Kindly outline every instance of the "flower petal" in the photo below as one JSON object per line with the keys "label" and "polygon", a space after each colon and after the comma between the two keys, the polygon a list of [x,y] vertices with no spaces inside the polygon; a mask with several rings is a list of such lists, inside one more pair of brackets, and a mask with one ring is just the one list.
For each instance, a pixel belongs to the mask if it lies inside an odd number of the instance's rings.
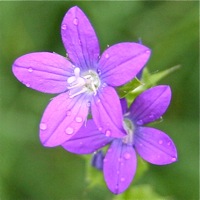
{"label": "flower petal", "polygon": [[127,98],[124,98],[120,99],[120,101],[122,109],[123,114],[125,114],[127,112],[128,106],[126,99]]}
{"label": "flower petal", "polygon": [[109,137],[107,137],[98,130],[93,120],[88,120],[85,125],[83,123],[83,125],[76,134],[67,141],[66,142],[62,144],[62,147],[69,151],[73,153],[80,154],[87,154],[92,153],[100,148],[101,148],[107,144],[112,141],[113,138]]}
{"label": "flower petal", "polygon": [[79,95],[73,98],[69,98],[69,93],[62,93],[56,97],[50,102],[45,111],[41,120],[40,127],[40,139],[43,145],[46,146],[51,147],[63,144],[63,143],[71,138],[80,128],[85,121],[87,117],[88,113],[87,97],[84,95]]}
{"label": "flower petal", "polygon": [[73,71],[72,68],[72,64],[65,58],[64,57],[54,53],[42,52],[38,52],[34,53],[30,53],[22,56],[15,60],[12,70],[17,79],[28,87],[29,87],[36,90],[47,93],[60,93],[66,91],[67,87],[67,78],[72,75]]}
{"label": "flower petal", "polygon": [[175,145],[170,137],[160,130],[148,127],[138,127],[135,132],[134,138],[134,142],[136,150],[141,157],[145,160],[153,164],[160,165],[164,165],[172,163],[176,161],[177,159],[177,151]]}
{"label": "flower petal", "polygon": [[154,121],[158,119],[164,114],[168,107],[170,103],[171,97],[171,91],[169,86],[164,85],[160,85],[149,89],[144,92],[137,97],[134,101],[130,107],[130,117],[134,120],[136,124],[141,125],[149,123]]}
{"label": "flower petal", "polygon": [[143,45],[136,43],[130,43],[126,42],[128,43],[120,43],[112,46],[106,50],[105,51],[101,57],[99,63],[99,69],[101,72],[101,78],[108,84],[112,86],[119,86],[124,84],[134,78],[137,74],[144,66],[148,60],[151,52],[150,49]]}
{"label": "flower petal", "polygon": [[104,177],[107,185],[111,192],[115,194],[117,194],[121,193],[126,190],[131,183],[136,171],[137,161],[136,154],[132,146],[124,144],[121,139],[117,139],[112,142],[112,143],[105,157],[104,162],[103,170],[104,172]]}
{"label": "flower petal", "polygon": [[77,67],[84,69],[91,69],[95,67],[99,57],[100,51],[98,40],[98,39],[94,30],[88,19],[81,9],[76,6],[69,9],[69,10],[64,17],[63,22],[62,20],[61,30],[62,40],[64,44],[66,50],[70,59],[74,64]]}
{"label": "flower petal", "polygon": [[126,134],[123,128],[123,118],[122,111],[120,103],[119,98],[116,92],[112,87],[106,86],[98,90],[98,92],[91,103],[91,108],[93,119],[100,131],[106,134],[106,136],[113,137],[122,137]]}

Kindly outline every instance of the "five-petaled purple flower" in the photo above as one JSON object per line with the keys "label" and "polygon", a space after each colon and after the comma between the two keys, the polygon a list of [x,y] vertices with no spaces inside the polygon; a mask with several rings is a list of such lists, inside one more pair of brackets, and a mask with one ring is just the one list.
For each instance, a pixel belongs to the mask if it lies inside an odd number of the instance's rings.
{"label": "five-petaled purple flower", "polygon": [[[145,160],[152,164],[161,165],[169,164],[177,160],[177,151],[172,139],[163,132],[157,129],[143,126],[144,125],[159,119],[164,114],[168,107],[171,99],[171,91],[169,86],[161,85],[162,86],[157,86],[147,90],[138,96],[131,105],[128,110],[126,100],[122,98],[121,102],[123,113],[123,118],[124,130],[126,131],[127,135],[122,138],[107,137],[98,130],[93,120],[89,120],[86,125],[82,127],[76,135],[62,145],[68,151],[79,154],[85,154],[92,153],[110,143],[111,143],[104,159],[103,166],[104,178],[109,189],[115,194],[121,193],[128,188],[136,172],[137,163],[136,152]],[[97,166],[101,166],[99,162]]]}
{"label": "five-petaled purple flower", "polygon": [[119,97],[113,87],[122,85],[133,79],[140,70],[144,67],[150,56],[150,49],[141,44],[131,42],[119,43],[108,48],[104,52],[100,58],[100,49],[98,39],[93,28],[84,13],[76,6],[68,11],[64,17],[61,27],[61,34],[63,43],[68,55],[68,59],[55,53],[43,52],[38,52],[27,54],[18,58],[13,65],[13,72],[19,81],[31,88],[46,93],[61,93],[50,102],[45,111],[41,120],[40,127],[40,138],[43,145],[51,147],[59,145],[70,139],[80,128],[87,119],[88,114],[90,110],[94,121],[100,131],[109,136],[120,138],[125,135],[122,122],[123,117],[122,115]]}

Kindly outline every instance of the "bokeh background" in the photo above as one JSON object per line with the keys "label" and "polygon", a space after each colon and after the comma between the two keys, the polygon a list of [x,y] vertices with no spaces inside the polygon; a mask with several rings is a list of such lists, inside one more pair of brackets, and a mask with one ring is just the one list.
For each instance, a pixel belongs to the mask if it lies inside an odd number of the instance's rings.
{"label": "bokeh background", "polygon": [[[147,66],[152,74],[178,64],[182,66],[179,70],[162,80],[159,84],[167,84],[171,86],[173,93],[171,105],[164,117],[164,121],[156,126],[169,134],[177,146],[179,158],[178,162],[167,166],[157,166],[149,165],[149,169],[139,180],[133,181],[132,185],[143,184],[150,185],[156,193],[169,199],[198,200],[199,181],[199,83],[199,1],[130,1],[120,2],[116,1],[110,2],[97,1],[77,2],[68,1],[54,2],[19,2],[11,1],[9,2],[0,2],[0,200],[7,200],[44,200],[48,200],[110,199],[115,198],[106,187],[100,187],[88,188],[87,185],[85,160],[80,156],[70,154],[59,147],[55,148],[45,148],[40,143],[38,135],[38,125],[44,109],[53,96],[32,90],[19,83],[13,75],[11,69],[13,61],[18,57],[29,52],[42,51],[54,52],[65,55],[65,51],[61,41],[60,32],[60,26],[63,16],[70,7],[77,5],[86,13],[93,25],[98,35],[102,51],[109,45],[125,41],[137,41],[141,39],[143,43],[152,49],[152,56]],[[153,200],[149,197],[143,200]]]}

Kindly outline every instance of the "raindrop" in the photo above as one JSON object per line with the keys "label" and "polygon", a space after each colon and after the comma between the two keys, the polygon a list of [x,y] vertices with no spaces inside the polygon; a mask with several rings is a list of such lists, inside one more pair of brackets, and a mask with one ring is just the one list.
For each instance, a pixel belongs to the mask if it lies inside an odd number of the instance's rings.
{"label": "raindrop", "polygon": [[77,121],[79,123],[83,121],[84,120],[80,117],[76,117],[75,121],[76,119],[76,123]]}
{"label": "raindrop", "polygon": [[118,162],[122,162],[122,158],[118,158]]}
{"label": "raindrop", "polygon": [[131,154],[129,153],[125,153],[124,156],[125,160],[126,158],[127,160],[131,158]]}
{"label": "raindrop", "polygon": [[76,18],[74,18],[73,23],[74,25],[78,25],[78,19]]}
{"label": "raindrop", "polygon": [[103,162],[107,162],[107,159],[104,159]]}
{"label": "raindrop", "polygon": [[71,134],[73,134],[74,130],[73,128],[69,127],[65,129],[65,132],[70,135]]}
{"label": "raindrop", "polygon": [[143,123],[143,120],[138,120],[137,123],[137,125],[143,125],[144,121]]}
{"label": "raindrop", "polygon": [[105,54],[105,58],[109,58],[109,54]]}
{"label": "raindrop", "polygon": [[167,145],[170,146],[171,144],[171,142],[168,142]]}
{"label": "raindrop", "polygon": [[125,180],[125,178],[123,177],[119,179],[121,180],[119,181],[124,182]]}
{"label": "raindrop", "polygon": [[66,30],[67,25],[63,24],[61,27],[61,29]]}
{"label": "raindrop", "polygon": [[33,69],[32,68],[28,68],[28,72],[31,72],[29,73],[33,72]]}
{"label": "raindrop", "polygon": [[104,83],[103,82],[102,87],[106,87],[107,85],[108,84]]}
{"label": "raindrop", "polygon": [[102,131],[102,127],[99,127],[98,130],[101,131]]}
{"label": "raindrop", "polygon": [[150,50],[148,50],[145,52],[149,54],[150,52]]}
{"label": "raindrop", "polygon": [[121,172],[118,170],[117,173],[118,174]]}
{"label": "raindrop", "polygon": [[150,116],[149,114],[149,119],[154,119],[154,115],[152,113]]}
{"label": "raindrop", "polygon": [[101,70],[99,69],[97,69],[97,73],[100,75],[101,74]]}
{"label": "raindrop", "polygon": [[163,144],[163,141],[161,140],[159,140],[159,144]]}
{"label": "raindrop", "polygon": [[172,160],[172,162],[175,162],[176,161],[176,157],[173,157]]}
{"label": "raindrop", "polygon": [[79,144],[82,145],[83,145],[83,142],[80,141]]}
{"label": "raindrop", "polygon": [[47,124],[45,123],[40,123],[40,129],[42,130],[46,130],[47,128]]}
{"label": "raindrop", "polygon": [[101,100],[99,99],[98,98],[97,103],[100,103]]}
{"label": "raindrop", "polygon": [[105,135],[106,133],[107,138],[108,137],[111,135],[111,131],[110,130],[106,130]]}
{"label": "raindrop", "polygon": [[25,83],[26,87],[28,87],[29,89],[30,86],[31,85],[27,83],[26,85]]}

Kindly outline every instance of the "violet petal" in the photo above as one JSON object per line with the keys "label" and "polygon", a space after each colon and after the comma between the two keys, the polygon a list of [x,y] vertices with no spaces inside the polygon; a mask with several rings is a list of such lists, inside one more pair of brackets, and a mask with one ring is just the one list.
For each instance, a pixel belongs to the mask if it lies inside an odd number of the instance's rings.
{"label": "violet petal", "polygon": [[67,141],[66,142],[62,144],[62,147],[69,151],[73,153],[80,154],[87,154],[92,153],[100,148],[101,148],[107,144],[112,141],[113,138],[109,137],[107,137],[98,130],[93,120],[88,120],[79,130],[76,134]]}
{"label": "violet petal", "polygon": [[15,60],[12,70],[17,79],[28,87],[37,90],[41,92],[50,93],[60,93],[66,91],[67,87],[67,81],[66,81],[68,77],[73,75],[73,69],[72,64],[65,58],[55,53],[43,52],[38,52],[34,53],[30,53],[22,56]]}
{"label": "violet petal", "polygon": [[113,137],[122,137],[126,134],[123,128],[123,117],[120,103],[119,98],[116,92],[112,87],[107,86],[100,89],[99,89],[97,93],[94,97],[92,102],[91,103],[91,108],[93,119],[97,126],[101,132],[105,133],[106,136]]}
{"label": "violet petal", "polygon": [[134,143],[136,150],[138,153],[142,158],[150,163],[158,165],[164,165],[172,163],[176,161],[177,159],[177,151],[175,145],[170,137],[160,130],[148,127],[138,127],[135,132],[134,139]]}
{"label": "violet petal", "polygon": [[102,55],[99,62],[99,69],[101,72],[101,79],[107,83],[112,86],[118,86],[122,85],[126,83],[135,77],[140,70],[144,67],[149,58],[151,53],[150,49],[143,45],[136,43],[131,43],[125,42],[127,43],[119,43],[108,48]]}
{"label": "violet petal", "polygon": [[169,86],[163,85],[159,85],[161,86],[156,86],[145,91],[136,98],[130,107],[130,117],[132,117],[136,124],[141,125],[143,125],[154,121],[158,119],[164,114],[168,107],[170,103],[171,97],[171,90]]}
{"label": "violet petal", "polygon": [[87,17],[83,12],[81,9],[76,6],[69,9],[69,10],[64,17],[62,22],[61,29],[62,40],[66,50],[70,59],[74,64],[75,66],[86,70],[86,69],[90,69],[95,68],[97,63],[100,52],[99,43],[98,44],[98,39],[94,30]]}
{"label": "violet petal", "polygon": [[63,143],[71,138],[80,128],[87,118],[89,108],[87,104],[87,97],[85,94],[76,96],[77,97],[71,98],[70,99],[68,92],[67,93],[63,93],[54,98],[49,104],[44,112],[43,116],[40,123],[40,139],[43,145],[45,146],[52,147],[63,144]]}
{"label": "violet petal", "polygon": [[120,99],[120,101],[122,109],[122,113],[125,114],[127,112],[128,106],[126,99],[127,98],[124,98]]}
{"label": "violet petal", "polygon": [[104,176],[106,183],[111,192],[115,193],[113,194],[118,194],[124,192],[128,187],[131,183],[136,172],[137,160],[135,151],[131,145],[127,145],[123,143],[121,139],[115,139],[108,150],[104,160],[104,167],[103,165]]}

